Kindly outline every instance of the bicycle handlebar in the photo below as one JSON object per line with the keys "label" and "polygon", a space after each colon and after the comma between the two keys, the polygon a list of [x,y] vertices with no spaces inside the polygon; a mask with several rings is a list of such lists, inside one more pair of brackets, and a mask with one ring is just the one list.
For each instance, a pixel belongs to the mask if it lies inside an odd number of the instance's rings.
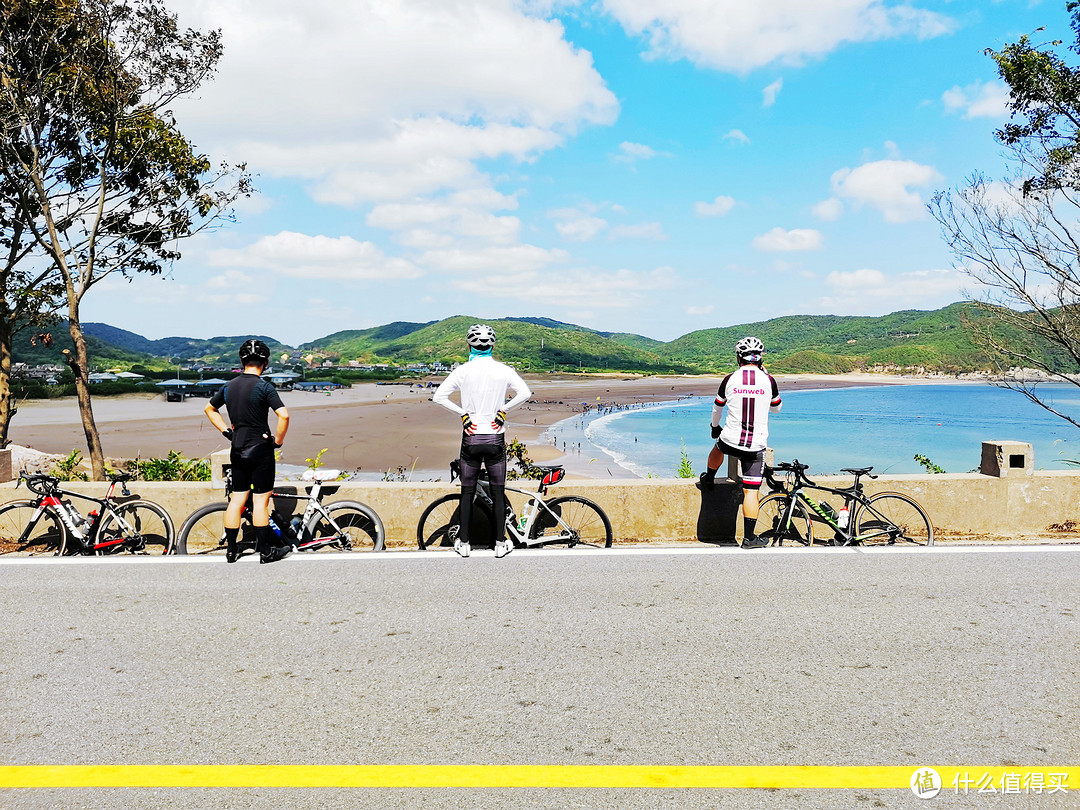
{"label": "bicycle handlebar", "polygon": [[25,480],[30,491],[38,495],[44,496],[55,492],[59,487],[60,481],[58,478],[42,473],[28,474],[24,472],[20,472],[19,477],[19,483]]}
{"label": "bicycle handlebar", "polygon": [[[819,486],[808,477],[805,471],[809,469],[810,465],[802,464],[796,459],[791,462],[784,462],[771,466],[766,465],[764,475],[772,490],[782,492],[786,491],[786,487],[775,479],[773,473],[778,471],[786,473],[793,473],[795,477],[795,482],[814,487]],[[857,486],[861,476],[866,476],[875,480],[878,476],[871,473],[872,467],[862,468],[845,468],[840,471],[853,474]]]}

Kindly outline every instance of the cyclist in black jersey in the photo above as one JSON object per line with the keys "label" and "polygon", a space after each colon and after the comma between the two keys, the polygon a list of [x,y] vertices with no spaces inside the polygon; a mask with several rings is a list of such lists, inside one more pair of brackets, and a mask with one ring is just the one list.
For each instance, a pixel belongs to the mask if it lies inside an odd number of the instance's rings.
{"label": "cyclist in black jersey", "polygon": [[[205,410],[210,421],[232,443],[231,462],[233,490],[224,518],[227,563],[236,562],[239,556],[237,542],[242,513],[248,497],[252,496],[252,524],[255,531],[261,563],[271,563],[283,559],[293,550],[291,546],[279,546],[269,524],[269,504],[275,476],[275,449],[282,446],[288,429],[289,415],[273,385],[260,377],[269,362],[270,350],[262,340],[250,339],[240,347],[239,354],[243,367],[243,373],[229,382],[212,397]],[[271,433],[267,416],[271,410],[277,415],[276,431]],[[219,411],[225,405],[232,425],[227,425]]]}

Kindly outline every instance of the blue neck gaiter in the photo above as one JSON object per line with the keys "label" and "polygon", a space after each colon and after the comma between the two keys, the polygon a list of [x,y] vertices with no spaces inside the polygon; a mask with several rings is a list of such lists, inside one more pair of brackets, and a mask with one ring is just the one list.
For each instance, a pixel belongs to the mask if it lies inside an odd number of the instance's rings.
{"label": "blue neck gaiter", "polygon": [[482,357],[492,357],[492,349],[481,351],[471,347],[470,352],[469,360]]}

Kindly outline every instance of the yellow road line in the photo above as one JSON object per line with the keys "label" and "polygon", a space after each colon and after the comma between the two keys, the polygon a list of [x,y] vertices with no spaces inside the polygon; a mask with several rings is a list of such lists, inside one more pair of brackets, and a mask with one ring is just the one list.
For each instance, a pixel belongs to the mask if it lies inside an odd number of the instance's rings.
{"label": "yellow road line", "polygon": [[[25,765],[0,767],[0,788],[210,787],[359,788],[729,788],[908,789],[915,766],[661,766],[561,765]],[[1015,775],[1017,779],[1041,774],[1040,783],[1066,785],[1071,793],[1080,790],[1080,767],[1014,766],[931,766],[940,774],[942,787],[951,789],[954,777],[977,779],[985,774],[998,785]]]}

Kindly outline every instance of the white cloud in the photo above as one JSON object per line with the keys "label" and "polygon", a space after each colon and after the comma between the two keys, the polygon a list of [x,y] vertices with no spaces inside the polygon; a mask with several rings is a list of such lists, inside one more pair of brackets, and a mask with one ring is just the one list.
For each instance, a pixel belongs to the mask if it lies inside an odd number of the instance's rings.
{"label": "white cloud", "polygon": [[568,241],[583,242],[591,240],[607,227],[609,223],[604,219],[596,215],[600,207],[591,203],[587,203],[580,207],[572,207],[550,210],[547,215],[556,220],[555,227],[559,234]]}
{"label": "white cloud", "polygon": [[928,39],[953,30],[955,23],[944,15],[918,8],[908,1],[888,5],[882,0],[759,0],[752,2],[705,0],[602,0],[604,8],[631,34],[648,38],[650,57],[685,58],[701,66],[742,73],[773,63],[797,64],[826,55],[847,42],[866,42],[910,35]]}
{"label": "white cloud", "polygon": [[783,86],[783,79],[779,78],[763,89],[763,101],[762,106],[766,108],[770,107],[774,105],[777,97]]}
{"label": "white cloud", "polygon": [[885,281],[885,275],[880,271],[872,269],[860,269],[852,272],[832,272],[828,275],[826,280],[829,285],[838,290],[857,290],[862,291],[881,287]]}
{"label": "white cloud", "polygon": [[560,235],[567,240],[577,242],[584,242],[592,239],[608,226],[608,222],[602,218],[591,216],[581,216],[556,222],[555,226]]}
{"label": "white cloud", "polygon": [[711,202],[695,202],[694,206],[694,210],[697,215],[701,217],[722,217],[729,213],[734,207],[736,203],[735,199],[729,196],[719,195]]}
{"label": "white cloud", "polygon": [[469,248],[461,247],[426,251],[418,260],[419,264],[441,271],[458,274],[495,273],[500,276],[539,271],[552,264],[566,261],[569,255],[563,250],[548,250],[532,245],[520,244],[515,246]]}
{"label": "white cloud", "polygon": [[571,302],[576,309],[590,307],[602,309],[625,308],[645,302],[650,294],[672,287],[678,281],[675,271],[669,267],[661,267],[649,272],[639,272],[623,269],[613,272],[599,272],[577,269],[558,272],[506,274],[484,279],[467,278],[454,283],[456,287],[466,292],[520,300],[535,304],[566,305]]}
{"label": "white cloud", "polygon": [[952,113],[963,111],[964,118],[1005,118],[1009,115],[1008,106],[1011,97],[1007,86],[1001,81],[977,82],[962,88],[957,85],[943,93],[942,98],[946,111]]}
{"label": "white cloud", "polygon": [[228,270],[222,274],[212,277],[208,279],[205,286],[209,289],[213,290],[255,286],[255,278],[248,274],[238,270]]}
{"label": "white cloud", "polygon": [[788,231],[777,226],[765,234],[754,237],[753,244],[757,249],[768,252],[790,252],[816,250],[823,246],[823,240],[820,232],[812,229],[795,229]]}
{"label": "white cloud", "polygon": [[742,131],[738,129],[732,129],[723,136],[723,140],[729,140],[741,145],[749,144],[751,142],[749,137]]}
{"label": "white cloud", "polygon": [[945,179],[934,167],[909,161],[895,160],[883,160],[864,164],[854,169],[846,168],[839,170],[832,175],[831,184],[835,195],[861,205],[868,205],[879,210],[887,222],[900,223],[924,219],[928,215],[922,198],[913,188],[928,188]]}
{"label": "white cloud", "polygon": [[609,238],[613,240],[618,239],[645,239],[657,241],[664,241],[667,237],[660,222],[644,222],[637,224],[614,226],[609,233]]}
{"label": "white cloud", "polygon": [[889,275],[875,269],[860,269],[849,272],[831,272],[825,279],[833,294],[818,300],[818,306],[836,312],[848,311],[865,314],[868,307],[886,311],[915,307],[926,309],[954,302],[962,297],[964,284],[971,281],[955,269],[933,269]]}
{"label": "white cloud", "polygon": [[622,142],[619,147],[622,156],[632,159],[650,159],[656,156],[656,151],[647,145],[633,142]]}
{"label": "white cloud", "polygon": [[375,206],[365,219],[369,226],[396,231],[398,241],[410,246],[423,248],[449,245],[460,239],[478,239],[490,244],[504,244],[517,242],[520,231],[520,220],[513,216],[498,216],[488,211],[480,210],[460,202],[494,202],[504,207],[507,203],[484,196],[473,198],[467,195],[454,195],[445,201],[430,200],[414,203],[387,203]]}
{"label": "white cloud", "polygon": [[843,203],[838,199],[834,197],[821,201],[812,207],[812,213],[820,220],[829,222],[838,220],[843,215]]}
{"label": "white cloud", "polygon": [[612,159],[617,162],[629,164],[632,166],[639,160],[650,160],[660,155],[669,156],[669,153],[658,152],[648,145],[634,142],[625,141],[620,144],[618,153],[612,155]]}
{"label": "white cloud", "polygon": [[592,64],[591,54],[568,43],[561,23],[533,15],[513,0],[395,0],[312,0],[299,4],[286,0],[181,0],[178,9],[181,26],[222,29],[226,47],[216,78],[200,89],[199,98],[177,105],[187,135],[216,154],[236,155],[262,175],[306,178],[317,201],[344,205],[395,200],[488,183],[475,167],[478,160],[505,157],[526,161],[558,145],[584,125],[612,123],[619,105]]}
{"label": "white cloud", "polygon": [[689,306],[685,308],[685,312],[690,315],[698,316],[711,314],[715,310],[715,306],[711,304],[707,305],[699,306]]}
{"label": "white cloud", "polygon": [[213,267],[242,268],[307,279],[361,280],[414,278],[420,274],[413,264],[402,259],[385,256],[379,248],[370,242],[360,242],[348,236],[334,238],[320,235],[313,236],[287,231],[283,231],[275,235],[262,237],[255,242],[241,249],[219,249],[208,252],[208,263]]}

